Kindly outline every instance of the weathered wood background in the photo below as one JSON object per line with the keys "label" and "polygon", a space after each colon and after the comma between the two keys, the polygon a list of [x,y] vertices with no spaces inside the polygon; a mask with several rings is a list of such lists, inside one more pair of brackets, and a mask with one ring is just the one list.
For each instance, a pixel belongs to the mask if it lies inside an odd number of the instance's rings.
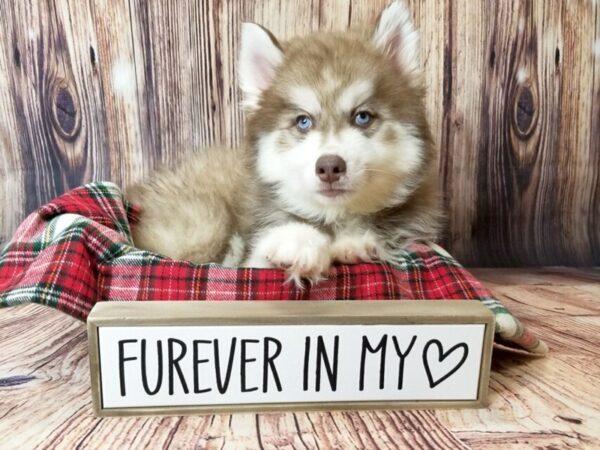
{"label": "weathered wood background", "polygon": [[[319,29],[343,29],[352,25],[372,23],[387,0],[144,1],[140,0],[2,0],[0,8],[0,242],[6,241],[25,215],[54,196],[90,180],[110,180],[123,184],[139,179],[159,163],[169,163],[190,150],[215,143],[237,144],[244,129],[235,79],[235,62],[241,21],[255,21],[271,29],[280,38]],[[428,106],[435,135],[441,148],[440,181],[446,193],[450,250],[461,260],[470,265],[600,264],[600,2],[589,0],[505,0],[410,0],[416,22],[423,32],[423,58],[429,86]]]}

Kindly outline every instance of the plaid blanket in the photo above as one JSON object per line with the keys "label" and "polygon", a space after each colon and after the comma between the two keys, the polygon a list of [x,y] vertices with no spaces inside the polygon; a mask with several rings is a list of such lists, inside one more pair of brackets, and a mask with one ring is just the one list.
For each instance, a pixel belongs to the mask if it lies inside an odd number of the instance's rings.
{"label": "plaid blanket", "polygon": [[59,197],[30,215],[20,226],[13,237],[0,254],[0,307],[32,302],[41,303],[53,307],[84,321],[97,301],[123,300],[134,301],[169,300],[289,300],[466,299],[480,300],[495,313],[498,339],[533,353],[544,353],[548,350],[544,343],[532,334],[462,266],[440,247],[434,244],[416,243],[407,246],[398,265],[366,264],[334,266],[327,280],[300,290],[292,283],[287,283],[284,271],[267,269],[227,268],[216,264],[196,265],[190,262],[174,260],[135,248],[131,239],[130,224],[135,226],[138,209],[126,202],[117,186],[107,182],[97,182],[78,188]]}

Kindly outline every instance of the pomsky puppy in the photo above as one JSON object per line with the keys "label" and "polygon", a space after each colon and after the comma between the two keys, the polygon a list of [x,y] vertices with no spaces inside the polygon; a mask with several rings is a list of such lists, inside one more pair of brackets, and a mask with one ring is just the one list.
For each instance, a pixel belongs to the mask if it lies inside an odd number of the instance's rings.
{"label": "pomsky puppy", "polygon": [[211,148],[192,154],[173,169],[158,170],[148,181],[127,189],[126,198],[142,207],[141,219],[132,232],[136,246],[176,258],[183,258],[199,263],[214,262],[251,267],[282,268],[299,284],[304,277],[314,282],[325,275],[333,262],[352,263],[363,261],[393,262],[406,242],[417,239],[435,239],[442,221],[437,173],[437,156],[428,125],[424,103],[425,89],[419,58],[419,37],[404,1],[394,1],[381,13],[375,29],[317,33],[279,43],[271,33],[257,24],[243,23],[238,72],[247,115],[244,145],[239,148]]}

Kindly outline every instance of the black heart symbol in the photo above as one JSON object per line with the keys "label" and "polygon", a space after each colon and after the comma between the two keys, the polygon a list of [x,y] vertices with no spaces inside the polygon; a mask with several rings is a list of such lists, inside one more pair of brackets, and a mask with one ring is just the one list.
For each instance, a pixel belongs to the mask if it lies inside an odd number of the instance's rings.
{"label": "black heart symbol", "polygon": [[[465,343],[456,344],[444,353],[442,345],[440,341],[436,339],[432,339],[424,346],[423,355],[423,360],[429,383],[431,388],[434,388],[453,374],[463,365],[468,355],[468,345]],[[446,374],[437,380],[434,380],[429,366],[428,357],[428,353],[429,349],[432,345],[436,345],[438,349],[439,359],[440,363],[456,350],[462,347],[463,351],[463,356],[456,366]]]}

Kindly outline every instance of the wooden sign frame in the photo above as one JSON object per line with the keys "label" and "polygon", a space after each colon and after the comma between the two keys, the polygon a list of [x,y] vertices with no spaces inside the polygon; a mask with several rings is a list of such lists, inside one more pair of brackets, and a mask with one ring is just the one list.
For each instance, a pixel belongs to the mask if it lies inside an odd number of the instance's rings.
{"label": "wooden sign frame", "polygon": [[[492,312],[478,301],[467,300],[383,301],[245,301],[117,302],[101,302],[96,304],[88,318],[87,326],[88,332],[91,382],[94,413],[98,416],[167,415],[211,414],[228,412],[322,410],[391,409],[454,408],[482,407],[487,405],[488,390],[492,348],[495,324]],[[423,325],[428,324],[485,324],[476,400],[364,401],[239,404],[103,408],[100,371],[99,329],[106,327],[269,325]]]}

